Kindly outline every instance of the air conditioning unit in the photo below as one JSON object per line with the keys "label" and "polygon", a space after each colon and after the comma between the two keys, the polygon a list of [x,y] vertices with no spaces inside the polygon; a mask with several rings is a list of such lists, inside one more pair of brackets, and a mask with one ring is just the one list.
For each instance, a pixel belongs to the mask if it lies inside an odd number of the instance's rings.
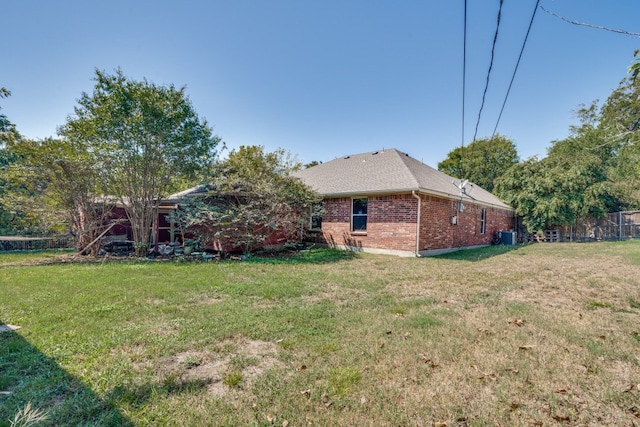
{"label": "air conditioning unit", "polygon": [[514,231],[500,231],[499,234],[501,243],[505,245],[513,245],[517,244],[517,233]]}

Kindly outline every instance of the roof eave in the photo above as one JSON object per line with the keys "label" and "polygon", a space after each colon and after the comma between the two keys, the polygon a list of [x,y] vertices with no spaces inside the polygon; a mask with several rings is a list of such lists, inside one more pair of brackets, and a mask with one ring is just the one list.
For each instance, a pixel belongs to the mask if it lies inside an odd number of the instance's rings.
{"label": "roof eave", "polygon": [[423,188],[419,190],[419,192],[425,194],[433,195],[456,201],[460,200],[466,202],[488,207],[495,208],[504,209],[513,211],[513,208],[505,204],[497,204],[486,201],[475,199],[467,195],[457,195],[449,193],[440,192],[433,190]]}
{"label": "roof eave", "polygon": [[387,195],[403,193],[410,193],[413,191],[421,191],[417,188],[407,188],[403,189],[377,190],[354,191],[350,191],[330,193],[326,193],[318,192],[321,196],[326,198],[349,197],[359,196],[376,195]]}
{"label": "roof eave", "polygon": [[514,211],[514,209],[506,204],[502,205],[474,199],[466,195],[461,196],[449,193],[441,192],[434,190],[423,188],[414,187],[414,188],[387,190],[362,191],[356,192],[351,191],[347,192],[327,193],[319,193],[324,198],[351,197],[357,196],[378,195],[387,195],[403,193],[410,193],[413,191],[423,194],[430,195],[451,200],[457,201],[461,200],[470,203],[492,208],[495,208]]}

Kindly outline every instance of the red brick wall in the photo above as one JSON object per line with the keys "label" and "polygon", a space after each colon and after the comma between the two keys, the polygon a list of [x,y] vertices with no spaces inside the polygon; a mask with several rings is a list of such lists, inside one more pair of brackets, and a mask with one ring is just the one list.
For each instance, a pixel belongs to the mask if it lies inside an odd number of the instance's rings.
{"label": "red brick wall", "polygon": [[[514,219],[512,211],[495,208],[485,208],[486,216],[485,233],[481,235],[481,211],[484,207],[465,202],[463,212],[458,212],[458,202],[431,196],[421,195],[422,209],[420,231],[420,250],[429,250],[464,247],[490,244],[495,232],[502,230],[511,230],[514,226]],[[451,221],[452,216],[457,216],[457,224],[453,225]]]}
{"label": "red brick wall", "polygon": [[[331,245],[414,252],[416,247],[417,200],[410,194],[368,197],[367,233],[351,233],[351,197],[324,199],[324,212],[322,220],[322,232],[325,242]],[[420,238],[419,250],[432,250],[489,244],[495,231],[512,229],[514,225],[511,211],[492,208],[486,208],[486,230],[484,234],[480,234],[481,207],[466,203],[463,212],[457,212],[458,202],[426,195],[420,195],[421,203]],[[457,225],[451,225],[451,217],[457,215]]]}
{"label": "red brick wall", "polygon": [[417,215],[417,200],[409,194],[403,195],[377,196],[368,197],[367,233],[351,233],[351,198],[324,199],[324,212],[322,220],[322,229],[324,238],[327,243],[334,245],[345,245],[360,248],[369,248],[406,251],[415,251],[415,238]]}

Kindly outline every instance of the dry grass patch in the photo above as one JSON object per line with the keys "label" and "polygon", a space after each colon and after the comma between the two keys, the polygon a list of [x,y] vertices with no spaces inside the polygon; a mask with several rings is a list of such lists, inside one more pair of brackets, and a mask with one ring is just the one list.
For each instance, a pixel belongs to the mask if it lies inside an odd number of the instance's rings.
{"label": "dry grass patch", "polygon": [[278,358],[278,348],[276,344],[257,340],[251,340],[240,338],[233,338],[217,344],[215,352],[188,350],[167,358],[163,358],[158,362],[156,370],[163,375],[171,374],[177,376],[180,381],[199,381],[207,385],[208,392],[215,396],[220,397],[224,396],[231,391],[249,390],[256,379],[270,369],[282,365]]}
{"label": "dry grass patch", "polygon": [[[539,245],[475,262],[436,259],[396,261],[386,276],[378,274],[377,280],[386,283],[382,291],[370,293],[373,308],[359,307],[366,312],[377,312],[377,316],[365,316],[365,324],[353,325],[343,339],[351,345],[331,355],[330,365],[344,366],[345,360],[357,360],[358,381],[337,395],[338,407],[350,409],[350,416],[344,415],[339,420],[361,424],[366,420],[377,419],[380,425],[446,423],[450,425],[545,425],[552,424],[589,425],[630,425],[636,421],[638,392],[629,385],[640,382],[640,366],[637,325],[640,319],[636,300],[629,296],[638,294],[638,269],[623,256],[611,257],[588,253],[595,247],[587,245]],[[330,398],[335,371],[328,371],[316,385]],[[564,251],[571,251],[571,257],[557,257]],[[416,271],[424,278],[416,280]],[[360,272],[369,271],[363,264]],[[365,257],[360,263],[370,264]]]}

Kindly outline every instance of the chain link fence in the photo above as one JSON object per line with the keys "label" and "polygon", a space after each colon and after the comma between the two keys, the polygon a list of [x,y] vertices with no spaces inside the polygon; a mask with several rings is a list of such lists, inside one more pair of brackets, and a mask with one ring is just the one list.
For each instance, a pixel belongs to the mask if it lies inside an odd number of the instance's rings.
{"label": "chain link fence", "polygon": [[63,248],[66,249],[75,247],[75,239],[71,236],[45,237],[21,236],[0,236],[0,252],[5,251],[30,250],[59,249]]}
{"label": "chain link fence", "polygon": [[534,235],[528,234],[519,220],[518,235],[520,243],[530,241],[563,242],[611,241],[616,240],[621,240],[640,239],[640,211],[622,211],[607,214],[604,218],[596,220],[592,218],[579,221],[574,225],[553,227],[547,230],[541,235]]}

